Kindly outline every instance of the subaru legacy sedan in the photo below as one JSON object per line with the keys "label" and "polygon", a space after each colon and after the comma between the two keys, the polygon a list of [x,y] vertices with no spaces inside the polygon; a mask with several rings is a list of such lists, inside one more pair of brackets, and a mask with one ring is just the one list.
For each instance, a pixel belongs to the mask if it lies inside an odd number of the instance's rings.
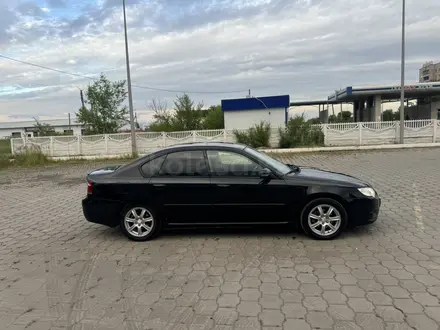
{"label": "subaru legacy sedan", "polygon": [[125,165],[107,166],[91,172],[87,176],[87,196],[82,202],[83,212],[87,221],[112,227],[119,227],[128,238],[137,241],[152,240],[164,227],[214,227],[294,224],[303,229],[306,234],[316,239],[334,239],[348,226],[371,224],[377,220],[381,202],[376,191],[367,183],[349,175],[283,163],[248,146],[229,143],[196,143],[171,146],[150,153]]}

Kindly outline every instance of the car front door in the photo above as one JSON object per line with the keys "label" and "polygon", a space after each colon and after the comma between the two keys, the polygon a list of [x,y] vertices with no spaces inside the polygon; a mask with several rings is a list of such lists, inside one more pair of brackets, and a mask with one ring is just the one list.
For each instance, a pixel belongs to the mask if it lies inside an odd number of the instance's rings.
{"label": "car front door", "polygon": [[215,191],[214,210],[216,222],[221,223],[279,223],[287,221],[286,217],[289,204],[289,193],[290,189],[284,180],[272,174],[270,178],[261,179],[260,174],[264,167],[243,154],[228,150],[207,150],[207,157],[211,173],[211,183]]}
{"label": "car front door", "polygon": [[210,181],[209,172],[203,150],[187,150],[168,153],[157,175],[151,178],[150,183],[152,187],[154,197],[161,206],[167,223],[177,225],[185,225],[208,222],[212,215],[212,191]]}

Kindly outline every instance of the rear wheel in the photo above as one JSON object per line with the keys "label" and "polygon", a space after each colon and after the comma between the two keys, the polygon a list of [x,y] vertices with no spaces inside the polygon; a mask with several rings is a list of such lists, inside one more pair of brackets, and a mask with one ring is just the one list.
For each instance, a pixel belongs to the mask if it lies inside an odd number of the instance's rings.
{"label": "rear wheel", "polygon": [[137,205],[139,206],[130,206],[125,209],[121,217],[120,226],[124,234],[130,239],[136,241],[146,241],[151,239],[155,237],[159,231],[160,227],[160,220],[156,217],[154,213],[150,208],[143,206]]}
{"label": "rear wheel", "polygon": [[347,214],[345,208],[336,200],[329,198],[318,198],[308,203],[303,210],[301,216],[301,225],[303,229],[308,235],[317,239],[326,240],[332,239],[340,235],[342,231],[347,225]]}

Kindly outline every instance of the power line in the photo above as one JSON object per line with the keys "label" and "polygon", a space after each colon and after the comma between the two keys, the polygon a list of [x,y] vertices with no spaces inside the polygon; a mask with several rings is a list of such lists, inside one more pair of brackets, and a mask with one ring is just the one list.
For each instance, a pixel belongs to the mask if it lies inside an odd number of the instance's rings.
{"label": "power line", "polygon": [[197,94],[223,94],[242,93],[247,92],[247,90],[226,91],[183,91],[168,89],[155,88],[151,87],[136,85],[131,85],[138,88],[151,90],[158,91],[171,92],[178,93]]}
{"label": "power line", "polygon": [[[199,94],[222,94],[243,93],[249,91],[247,90],[225,91],[187,91],[168,89],[158,88],[146,86],[132,84],[132,86],[137,88],[150,90],[176,93]],[[45,66],[25,61],[20,60],[0,54],[0,58],[2,58],[19,63],[51,71],[69,75],[88,79],[93,80],[97,80],[97,78],[81,74],[66,71],[52,68]]]}
{"label": "power line", "polygon": [[96,80],[96,78],[91,77],[80,74],[70,72],[56,69],[28,62],[16,59],[0,54],[0,57],[6,59],[20,63],[36,67],[47,70],[65,74],[75,76],[89,79],[94,80]]}

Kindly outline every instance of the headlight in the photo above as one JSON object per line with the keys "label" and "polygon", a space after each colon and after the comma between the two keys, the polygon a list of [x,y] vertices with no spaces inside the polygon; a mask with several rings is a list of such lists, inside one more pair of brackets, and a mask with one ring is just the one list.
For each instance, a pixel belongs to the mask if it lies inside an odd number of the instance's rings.
{"label": "headlight", "polygon": [[364,195],[368,197],[370,197],[374,198],[376,195],[376,193],[374,189],[369,187],[364,187],[362,188],[358,188],[359,191]]}

